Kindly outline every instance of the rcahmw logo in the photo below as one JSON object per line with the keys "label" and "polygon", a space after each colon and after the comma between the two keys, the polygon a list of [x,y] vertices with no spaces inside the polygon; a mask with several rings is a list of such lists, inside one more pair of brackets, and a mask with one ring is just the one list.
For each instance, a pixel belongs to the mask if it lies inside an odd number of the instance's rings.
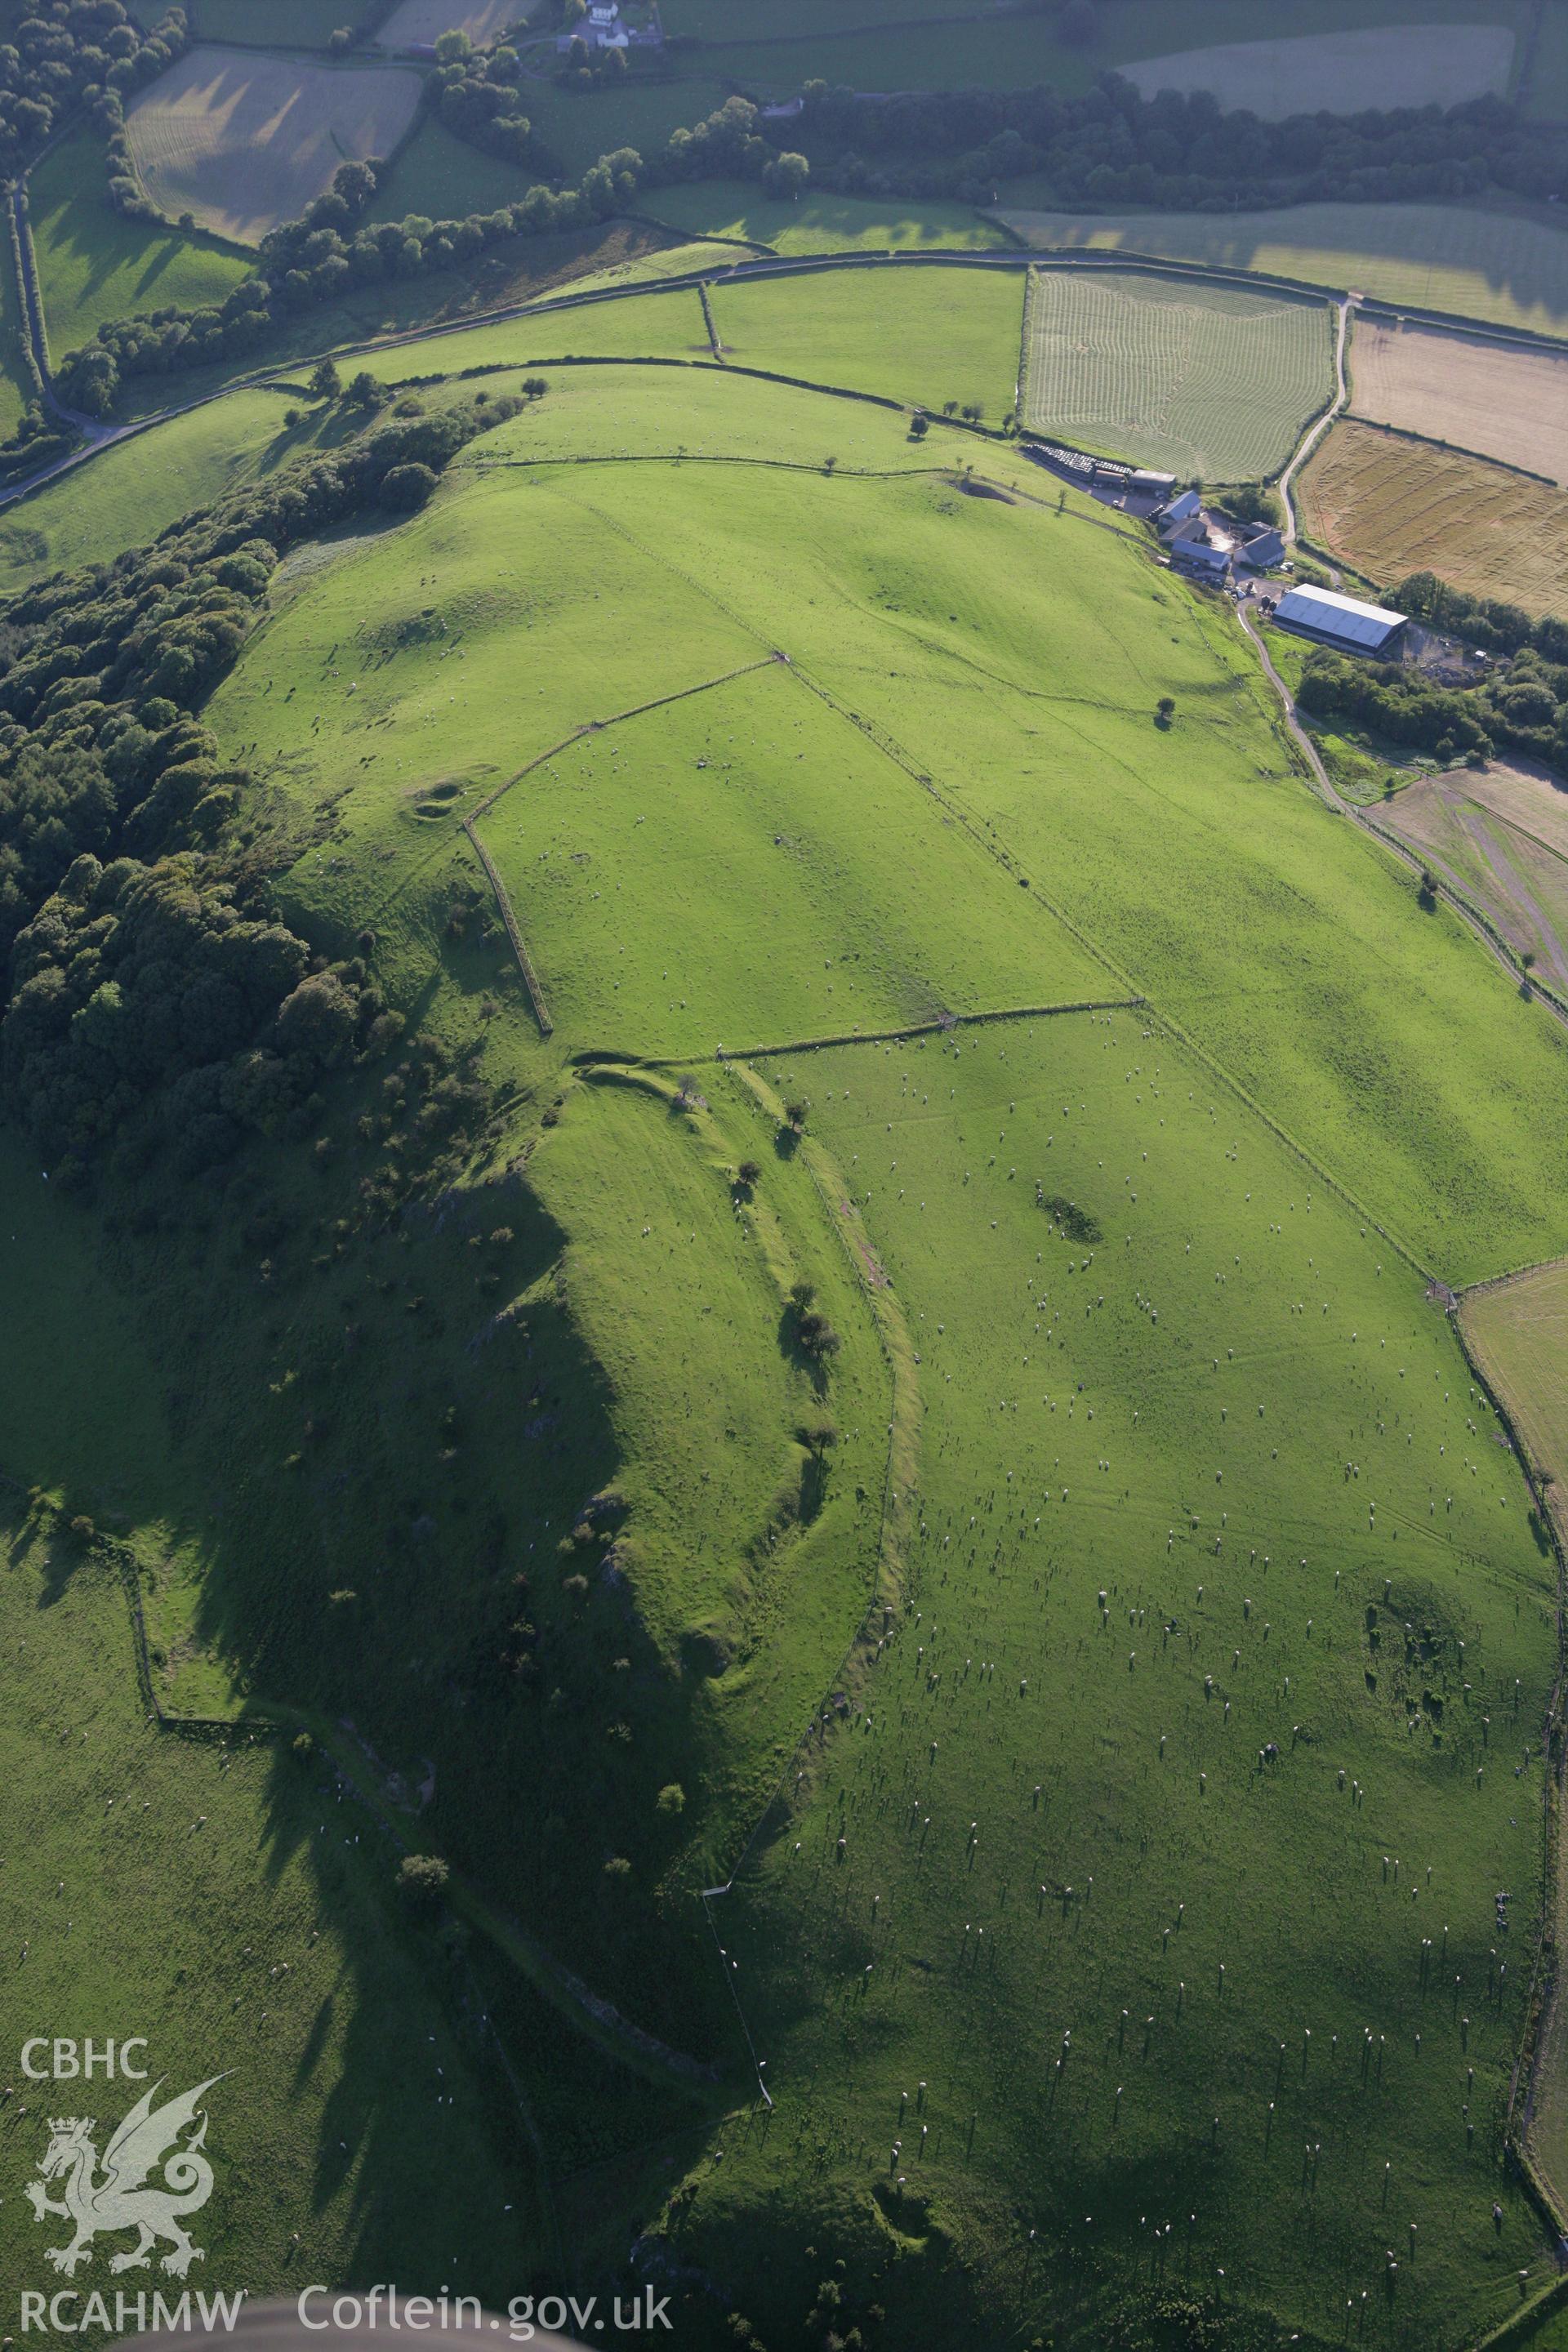
{"label": "rcahmw logo", "polygon": [[[40,2224],[69,2223],[69,2239],[43,2248],[46,2261],[68,2278],[93,2260],[95,2239],[134,2231],[136,2242],[110,2255],[107,2267],[112,2274],[150,2266],[159,2247],[163,2272],[182,2278],[205,2251],[193,2242],[184,2224],[208,2202],[214,2185],[213,2168],[205,2152],[209,2120],[201,2102],[222,2074],[156,2105],[163,2082],[153,2081],[109,2133],[100,2158],[100,2125],[91,2115],[64,2115],[49,2117],[47,2144],[24,2191]],[[21,2071],[31,2081],[147,2080],[145,2039],[100,2042],[37,2037],[21,2047]]]}

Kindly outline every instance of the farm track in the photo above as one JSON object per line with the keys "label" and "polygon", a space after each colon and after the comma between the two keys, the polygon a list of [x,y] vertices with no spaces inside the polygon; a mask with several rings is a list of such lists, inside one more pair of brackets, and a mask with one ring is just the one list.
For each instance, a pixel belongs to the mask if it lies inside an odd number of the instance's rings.
{"label": "farm track", "polygon": [[1332,402],[1309,427],[1279,479],[1279,490],[1285,512],[1284,539],[1292,547],[1298,541],[1297,511],[1290,488],[1292,478],[1347,404],[1349,397],[1345,363],[1350,309],[1347,296],[1339,302],[1334,357],[1336,389]]}
{"label": "farm track", "polygon": [[[1279,699],[1290,737],[1306,760],[1320,793],[1331,811],[1348,817],[1417,876],[1426,870],[1429,861],[1339,793],[1314,743],[1297,718],[1294,698],[1275,667],[1251,614],[1244,603],[1237,606],[1242,626],[1254,644],[1266,677]],[[1541,1003],[1559,1024],[1568,1029],[1568,1008],[1553,995],[1531,983],[1481,913],[1443,874],[1436,875],[1440,893],[1511,981],[1526,984],[1533,1001]]]}
{"label": "farm track", "polygon": [[553,1025],[542,988],[510,899],[497,868],[479,835],[471,816],[462,819],[462,830],[468,838],[490,884],[530,1000],[542,1037],[547,1038],[552,1034]]}

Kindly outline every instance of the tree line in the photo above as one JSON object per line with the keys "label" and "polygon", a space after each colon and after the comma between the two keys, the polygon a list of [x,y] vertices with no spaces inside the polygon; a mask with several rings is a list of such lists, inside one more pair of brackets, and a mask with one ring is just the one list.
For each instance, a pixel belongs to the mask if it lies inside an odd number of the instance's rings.
{"label": "tree line", "polygon": [[[1357,725],[1447,762],[1464,756],[1482,761],[1502,746],[1568,772],[1568,662],[1552,659],[1533,644],[1523,645],[1502,667],[1474,687],[1441,686],[1413,668],[1313,652],[1306,664],[1296,697],[1300,709],[1315,717]],[[1554,622],[1560,641],[1568,641],[1568,627]]]}
{"label": "tree line", "polygon": [[1021,91],[974,89],[869,97],[816,79],[805,85],[803,114],[789,131],[805,140],[816,182],[843,193],[989,203],[1000,181],[1027,173],[1046,180],[1041,205],[1100,209],[1133,204],[1172,209],[1277,206],[1306,202],[1472,197],[1494,186],[1540,202],[1562,193],[1568,168],[1568,130],[1525,121],[1513,107],[1491,96],[1457,106],[1298,115],[1275,122],[1245,110],[1225,110],[1212,93],[1165,91],[1145,100],[1129,79],[1109,71],[1086,94],[1068,98],[1043,85]]}
{"label": "tree line", "polygon": [[261,349],[274,331],[298,314],[363,287],[407,280],[461,265],[510,237],[595,225],[628,202],[640,176],[640,158],[626,149],[598,161],[574,188],[555,191],[538,184],[517,204],[458,221],[438,222],[416,215],[398,222],[357,226],[376,188],[376,166],[358,162],[340,165],[331,187],[300,219],[272,231],[262,240],[258,273],[242,282],[217,306],[185,310],[174,306],[100,325],[96,341],[65,353],[56,373],[62,397],[92,416],[108,414],[124,378],[171,373],[245,359]]}
{"label": "tree line", "polygon": [[106,122],[125,96],[161,72],[184,50],[188,39],[184,11],[171,7],[152,34],[143,36],[120,0],[44,0],[24,15],[0,47],[0,173],[9,176],[23,168],[79,105],[100,108]]}
{"label": "tree line", "polygon": [[168,1146],[189,1171],[232,1152],[248,1130],[275,1131],[308,1117],[326,1071],[399,1033],[359,958],[328,963],[273,917],[265,876],[246,861],[232,825],[251,779],[229,765],[195,711],[237,657],[263,605],[273,570],[288,548],[374,508],[405,511],[423,501],[457,450],[523,404],[479,394],[455,408],[426,415],[411,396],[341,450],[297,465],[171,525],[156,541],[102,564],[41,581],[0,604],[0,1087],[58,1178],[79,1181],[113,1148],[142,1156]]}
{"label": "tree line", "polygon": [[[1089,92],[963,90],[875,99],[811,81],[801,117],[787,126],[763,121],[752,102],[735,95],[693,126],[678,128],[651,157],[627,145],[601,157],[571,186],[537,180],[516,203],[453,221],[417,215],[371,225],[363,216],[378,184],[375,163],[344,164],[326,194],[261,242],[259,269],[216,306],[184,310],[174,306],[100,325],[96,341],[66,354],[58,372],[65,398],[91,415],[107,414],[126,377],[178,373],[251,357],[288,319],[357,289],[454,268],[509,238],[591,227],[628,206],[641,188],[710,178],[741,178],[777,195],[798,195],[810,181],[845,193],[988,202],[1000,180],[1026,171],[1046,176],[1048,200],[1068,206],[1131,203],[1213,209],[1234,204],[1277,205],[1317,198],[1466,197],[1493,186],[1534,198],[1558,192],[1568,163],[1568,131],[1524,121],[1502,101],[1264,122],[1246,110],[1226,113],[1207,92],[1142,99],[1130,82],[1109,73]],[[476,52],[460,32],[443,36],[429,100],[453,129],[517,160],[537,157],[516,82],[516,53],[504,45]],[[57,6],[117,6],[120,0],[54,0]],[[804,136],[811,155],[784,146],[785,137]]]}

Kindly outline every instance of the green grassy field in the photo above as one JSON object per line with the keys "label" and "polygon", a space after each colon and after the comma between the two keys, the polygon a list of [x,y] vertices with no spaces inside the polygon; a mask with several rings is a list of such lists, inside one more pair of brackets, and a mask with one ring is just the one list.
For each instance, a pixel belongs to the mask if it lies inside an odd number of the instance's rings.
{"label": "green grassy field", "polygon": [[[285,1742],[194,1743],[151,1729],[138,1692],[129,1603],[116,1553],[82,1550],[63,1522],[82,1511],[129,1538],[148,1601],[183,1548],[200,1554],[208,1539],[170,1434],[167,1383],[77,1213],[55,1202],[9,1131],[0,1136],[0,1195],[8,1337],[0,1369],[8,1573],[0,1581],[0,1637],[14,1665],[0,1749],[9,1797],[0,1921],[11,1958],[0,2017],[14,2051],[27,2032],[146,2034],[149,2063],[174,2093],[226,2072],[208,2101],[216,2188],[193,2235],[208,2252],[190,2283],[207,2291],[284,2292],[300,2275],[381,2274],[395,2263],[432,2288],[455,2276],[492,2295],[552,2252],[541,2186],[521,2123],[454,2000],[449,1961],[393,1913],[394,1853],[359,1803],[340,1801],[324,1761],[300,1762]],[[58,2288],[42,2250],[68,2234],[9,2194],[0,2208],[0,2259],[11,2287]],[[5,2133],[17,2183],[45,2152],[44,2100],[19,2088]],[[103,2143],[137,2089],[99,2080],[91,2088]],[[493,2184],[486,2230],[465,2231],[476,2177]],[[25,1516],[19,1487],[36,1480],[64,1506]],[[49,2113],[68,2095],[49,2085]]]}
{"label": "green grassy field", "polygon": [[196,40],[260,47],[326,48],[331,32],[343,23],[353,24],[358,12],[353,0],[266,0],[260,7],[255,0],[194,0],[188,12]]}
{"label": "green grassy field", "polygon": [[155,537],[169,522],[250,478],[271,471],[306,451],[332,445],[348,428],[340,412],[307,406],[300,425],[287,429],[283,414],[294,402],[286,392],[272,389],[235,394],[106,451],[0,515],[0,588],[10,589],[43,572],[106,558],[120,549]]}
{"label": "green grassy field", "polygon": [[[1229,610],[1158,569],[1141,533],[1036,467],[1016,443],[742,373],[763,366],[904,401],[1010,403],[1020,343],[1019,275],[925,268],[711,289],[735,367],[563,363],[580,341],[700,338],[696,296],[645,292],[377,352],[384,375],[538,369],[548,391],[465,451],[426,509],[296,550],[203,719],[252,776],[243,841],[279,913],[326,954],[358,952],[405,1032],[199,1186],[127,1168],[68,1205],[16,1149],[0,1464],[134,1546],[164,1703],[289,1708],[321,1729],[403,1835],[450,1858],[481,1991],[560,2158],[574,2283],[603,2291],[637,2235],[693,2351],[757,2340],[1100,2347],[1353,2338],[1457,2352],[1550,2273],[1541,2224],[1497,2158],[1543,1885],[1540,1730],[1556,1672],[1556,1563],[1427,1276],[1458,1286],[1568,1249],[1563,1033],[1386,854],[1311,793]],[[247,1756],[291,1870],[370,1871],[348,1942],[419,2052],[437,1967],[384,1908],[389,1848],[324,1843],[295,1782]],[[258,393],[151,436],[104,531],[156,528],[171,478],[270,460]],[[464,2080],[432,2156],[462,2185],[467,2221],[436,2200],[409,2242],[477,2255],[490,2118]],[[282,2162],[309,2181],[323,2131],[288,2041],[268,2079]],[[360,2280],[385,2274],[400,2205],[344,2236],[327,2158],[321,2261]],[[220,1816],[235,1916],[269,1900],[248,1816]],[[53,491],[14,520],[96,556],[92,517]],[[549,2238],[522,2184],[505,2261],[512,2293]],[[385,2147],[416,2188],[422,2101],[402,2087]],[[99,1798],[76,1787],[47,1835],[81,1841]],[[516,922],[554,1025],[538,1024],[502,917]],[[450,1091],[475,1090],[469,1140],[444,1147]],[[68,1870],[43,1841],[29,1920]],[[323,2129],[354,2147],[355,2077]],[[192,1784],[174,1822],[220,1814]]]}
{"label": "green grassy field", "polygon": [[1310,416],[1327,404],[1332,393],[1331,317],[1327,308],[1140,275],[1037,269],[1030,273],[1026,327],[1024,421],[1035,429],[1187,477],[1225,482],[1273,477],[1281,469]]}
{"label": "green grassy field", "polygon": [[[668,250],[658,232],[613,221],[598,230],[516,238],[462,269],[439,272],[415,280],[359,289],[343,300],[304,310],[270,335],[261,369],[271,372],[330,351],[347,355],[376,342],[400,350],[425,333],[538,299],[579,281],[620,284],[629,269]],[[189,371],[176,377],[135,376],[123,385],[117,412],[132,416],[161,411],[171,400],[184,404],[221,391],[237,377],[258,373],[259,364],[253,357],[234,366]],[[438,358],[426,364],[418,353],[395,363],[393,373],[413,374],[440,370]],[[444,338],[428,347],[438,355],[449,347]]]}
{"label": "green grassy field", "polygon": [[[1104,992],[1102,971],[1062,931],[1041,922],[1021,892],[1003,893],[985,851],[950,833],[938,803],[914,793],[896,764],[757,647],[752,668],[696,699],[646,714],[535,769],[482,820],[481,831],[523,919],[555,1016],[579,1035],[637,1052],[703,1052],[858,1028],[884,1029],[997,1005],[1076,1001]],[[701,940],[700,956],[674,943]]]}
{"label": "green grassy field", "polygon": [[[1494,2142],[1523,2000],[1522,1968],[1487,2000],[1493,1886],[1509,1884],[1525,1922],[1539,1883],[1540,1815],[1511,1771],[1551,1683],[1553,1574],[1450,1334],[1413,1278],[1158,1026],[1118,1014],[770,1064],[773,1084],[809,1087],[814,1126],[841,1168],[858,1155],[857,1213],[916,1334],[925,1426],[905,1617],[866,1672],[853,1721],[769,1833],[718,1920],[772,2088],[793,2093],[767,2131],[731,2136],[676,2232],[687,2259],[744,2265],[760,2213],[809,2173],[813,2218],[849,2251],[845,2303],[954,2339],[973,2318],[969,2268],[1061,2341],[1113,2341],[1116,2305],[1140,2290],[1196,2294],[1335,2342],[1348,2297],[1382,2289],[1384,2247],[1399,2238],[1398,2318],[1426,2340],[1457,2343],[1507,2306],[1517,2264],[1547,2275],[1522,2200],[1493,2237]],[[1065,1242],[1039,1193],[1070,1198],[1096,1231]],[[809,2302],[811,2279],[796,2245],[773,2305]],[[1490,1751],[1461,1675],[1493,1695]],[[1447,1976],[1423,1984],[1422,1937],[1444,1944]],[[1497,1711],[1521,1675],[1521,1716]],[[762,2326],[760,2280],[742,2305]]]}
{"label": "green grassy field", "polygon": [[723,104],[731,89],[702,58],[689,79],[654,80],[632,77],[617,88],[586,92],[558,89],[552,79],[529,79],[524,110],[533,127],[535,140],[562,173],[575,179],[602,155],[626,144],[650,154],[661,148],[675,129],[697,123]]}
{"label": "green grassy field", "polygon": [[834,386],[841,385],[938,408],[946,401],[981,405],[993,425],[1013,406],[1018,372],[1022,297],[1021,272],[932,268],[833,271],[821,280],[717,286],[710,298],[722,343],[735,362]]}
{"label": "green grassy field", "polygon": [[710,234],[764,245],[784,255],[858,248],[908,250],[998,248],[1007,243],[995,225],[971,208],[954,204],[924,204],[810,192],[795,202],[770,199],[747,183],[715,181],[661,188],[650,194],[648,209],[673,228],[690,235]]}
{"label": "green grassy field", "polygon": [[490,212],[520,199],[535,175],[487,152],[458,138],[433,114],[422,114],[382,177],[365,217],[372,221],[399,221],[415,213],[435,219],[456,219]]}
{"label": "green grassy field", "polygon": [[1362,290],[1390,303],[1410,305],[1560,337],[1568,336],[1568,234],[1525,214],[1430,205],[1316,205],[1225,216],[1152,213],[1094,216],[1031,210],[1028,184],[1017,184],[997,216],[1038,247],[1152,256],[1228,269],[1260,271],[1338,289]]}
{"label": "green grassy field", "polygon": [[29,179],[29,214],[51,359],[92,339],[100,323],[167,306],[194,307],[218,302],[255,268],[252,258],[216,240],[125,218],[111,210],[105,197],[102,146],[90,133],[79,131],[48,154]]}

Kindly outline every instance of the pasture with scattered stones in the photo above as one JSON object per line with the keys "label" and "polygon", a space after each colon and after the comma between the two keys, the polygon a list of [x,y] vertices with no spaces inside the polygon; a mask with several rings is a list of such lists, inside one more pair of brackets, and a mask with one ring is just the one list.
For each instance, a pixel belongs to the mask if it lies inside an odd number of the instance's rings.
{"label": "pasture with scattered stones", "polygon": [[1142,274],[1038,268],[1030,272],[1025,333],[1024,422],[1034,430],[1089,449],[1191,477],[1223,482],[1270,477],[1280,472],[1310,415],[1326,404],[1332,392],[1331,322],[1325,306]]}
{"label": "pasture with scattered stones", "polygon": [[1537,615],[1561,610],[1568,592],[1568,493],[1461,451],[1441,448],[1364,424],[1342,420],[1333,426],[1295,480],[1304,531],[1310,541],[1371,579],[1391,586],[1414,570],[1431,569],[1466,593],[1517,603]]}
{"label": "pasture with scattered stones", "polygon": [[1364,316],[1357,318],[1350,355],[1353,414],[1521,467],[1568,488],[1568,355]]}
{"label": "pasture with scattered stones", "polygon": [[136,96],[127,111],[127,133],[136,171],[153,202],[171,220],[189,212],[201,226],[228,239],[253,245],[278,225],[296,218],[326,189],[343,160],[389,156],[413,124],[421,89],[417,75],[392,65],[322,65],[199,44]]}

